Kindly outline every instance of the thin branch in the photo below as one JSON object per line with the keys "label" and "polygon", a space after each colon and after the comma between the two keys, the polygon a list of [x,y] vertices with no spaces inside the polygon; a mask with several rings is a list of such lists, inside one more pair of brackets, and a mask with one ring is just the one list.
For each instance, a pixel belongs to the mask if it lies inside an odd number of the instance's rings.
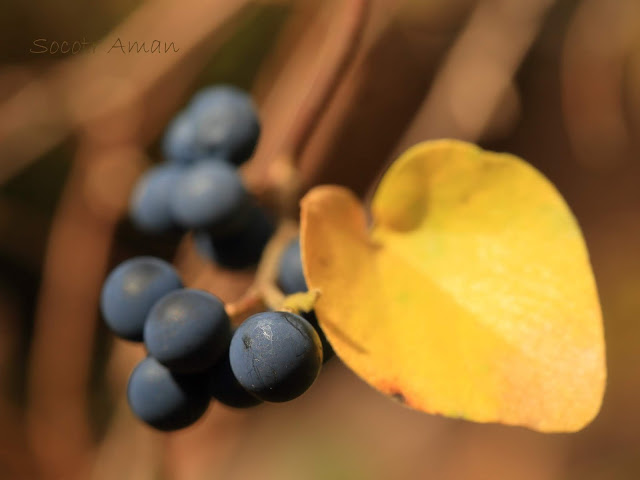
{"label": "thin branch", "polygon": [[368,0],[350,0],[343,3],[342,10],[335,15],[335,19],[327,35],[326,41],[317,62],[316,76],[299,108],[294,126],[288,133],[281,148],[281,155],[291,157],[295,160],[300,154],[314,128],[318,122],[355,52],[366,21],[368,4]]}
{"label": "thin branch", "polygon": [[489,124],[503,96],[509,87],[517,70],[540,30],[546,11],[553,5],[553,0],[533,0],[521,5],[505,0],[479,1],[467,24],[452,47],[425,100],[415,116],[411,126],[399,143],[394,158],[411,145],[430,138],[457,138],[475,141],[479,139]]}
{"label": "thin branch", "polygon": [[[282,128],[284,123],[284,130],[269,136],[270,142],[261,142],[254,163],[267,164],[267,182],[259,168],[247,173],[247,181],[253,191],[270,202],[286,216],[296,212],[295,206],[300,189],[296,166],[299,157],[354,56],[367,18],[369,0],[351,0],[347,1],[336,1],[325,4],[326,12],[321,12],[330,15],[329,21],[316,12],[315,26],[306,26],[301,38],[296,38],[297,50],[290,55],[294,57],[275,80],[275,84],[264,102],[268,121],[271,113],[282,118],[281,122],[275,122],[277,128]],[[320,55],[316,55],[318,43],[322,43]],[[301,67],[309,72],[301,75]],[[334,11],[339,2],[340,10]],[[270,123],[267,128],[275,129]]]}
{"label": "thin branch", "polygon": [[233,326],[238,326],[246,318],[251,315],[265,310],[267,307],[261,292],[252,286],[247,291],[240,299],[225,305],[225,310],[230,318]]}
{"label": "thin branch", "polygon": [[23,412],[17,409],[3,398],[0,398],[0,441],[0,464],[6,473],[10,472],[14,475],[10,478],[35,478],[35,468],[33,462],[33,456],[28,443],[24,426],[24,419]]}
{"label": "thin branch", "polygon": [[121,148],[111,152],[96,151],[87,145],[80,148],[52,226],[48,244],[41,288],[39,295],[32,351],[29,369],[29,427],[30,438],[43,478],[81,478],[91,461],[93,445],[89,429],[88,390],[99,292],[104,278],[116,222],[126,204],[126,200],[109,208],[94,210],[99,204],[87,202],[86,198],[100,199],[92,190],[92,173],[102,167],[101,157],[109,163],[115,163],[118,175],[112,177],[101,175],[102,182],[111,183],[111,193],[128,192],[141,167],[135,168],[137,155]]}

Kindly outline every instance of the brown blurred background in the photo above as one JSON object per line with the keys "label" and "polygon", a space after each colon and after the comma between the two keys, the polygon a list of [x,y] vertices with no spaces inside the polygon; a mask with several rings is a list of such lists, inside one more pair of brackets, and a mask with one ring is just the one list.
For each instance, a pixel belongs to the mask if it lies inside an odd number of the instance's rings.
{"label": "brown blurred background", "polygon": [[[6,0],[0,3],[0,478],[123,479],[640,479],[640,88],[640,3],[635,0],[426,0],[205,0],[99,0],[95,2]],[[193,257],[185,240],[147,237],[133,230],[126,219],[126,200],[138,174],[160,159],[158,141],[166,123],[200,86],[228,82],[253,91],[264,126],[258,150],[243,172],[248,185],[265,201],[284,212],[295,212],[296,198],[313,184],[333,182],[349,186],[366,199],[384,165],[411,144],[427,138],[454,137],[474,141],[486,148],[519,154],[545,173],[558,187],[579,219],[589,248],[603,308],[608,353],[609,382],[601,414],[584,431],[569,435],[543,435],[519,428],[476,424],[430,416],[405,409],[369,388],[334,359],[310,391],[290,404],[261,406],[250,412],[235,412],[215,404],[197,426],[170,436],[154,433],[133,419],[123,402],[127,373],[143,353],[140,347],[114,340],[99,321],[97,301],[103,276],[119,261],[144,252],[175,260],[189,280],[205,274],[208,286],[225,300],[236,300],[252,281],[252,272],[226,273]],[[175,42],[178,53],[125,55],[109,48],[118,40]],[[89,43],[78,55],[51,53],[52,41]],[[35,54],[35,39],[50,50]]]}

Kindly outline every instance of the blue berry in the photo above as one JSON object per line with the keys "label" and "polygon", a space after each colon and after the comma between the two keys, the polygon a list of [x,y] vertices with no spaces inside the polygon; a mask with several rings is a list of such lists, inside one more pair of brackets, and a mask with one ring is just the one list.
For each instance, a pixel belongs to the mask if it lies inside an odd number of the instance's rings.
{"label": "blue berry", "polygon": [[274,402],[282,402],[292,400],[306,391],[316,379],[322,364],[322,347],[317,332],[306,320],[299,316],[288,312],[264,312],[250,317],[239,326],[232,338],[229,353],[231,368],[240,385],[251,394],[265,401]]}
{"label": "blue berry", "polygon": [[209,231],[195,231],[193,237],[196,249],[201,255],[225,268],[234,269],[241,269],[251,267],[258,263],[266,245],[273,234],[274,226],[268,215],[258,207],[254,205],[247,214],[246,224],[237,231],[230,234],[221,236],[213,234]]}
{"label": "blue berry", "polygon": [[102,314],[107,325],[116,335],[128,340],[141,341],[143,337],[143,330],[146,317],[155,303],[166,294],[183,286],[180,277],[171,264],[155,257],[135,257],[122,263],[110,273],[104,283],[101,294],[100,303]]}
{"label": "blue berry", "polygon": [[136,184],[130,200],[130,215],[132,223],[140,230],[147,233],[161,233],[169,230],[175,226],[169,207],[169,199],[173,192],[173,188],[183,172],[182,168],[172,165],[159,165],[148,170]]}
{"label": "blue berry", "polygon": [[259,120],[251,98],[247,93],[235,87],[223,85],[204,89],[195,95],[188,107],[196,128],[195,139],[196,148],[201,155],[208,155],[212,154],[221,155],[235,165],[239,165],[248,159],[254,151],[260,132]]}
{"label": "blue berry", "polygon": [[333,357],[335,353],[331,345],[328,341],[324,333],[320,327],[314,310],[307,312],[302,312],[300,315],[312,325],[318,334],[322,345],[323,357],[323,363],[325,363]]}
{"label": "blue berry", "polygon": [[278,284],[284,294],[290,294],[307,291],[307,285],[304,277],[302,265],[299,237],[290,242],[283,252],[279,262],[277,281]]}
{"label": "blue berry", "polygon": [[172,214],[177,224],[190,229],[200,229],[205,228],[222,233],[234,230],[246,220],[246,216],[249,209],[250,198],[236,170],[230,165],[222,161],[208,161],[201,161],[187,169],[175,185],[170,204]]}
{"label": "blue berry", "polygon": [[240,384],[233,373],[231,369],[228,349],[216,364],[211,368],[207,374],[207,383],[210,395],[219,402],[227,406],[235,408],[247,408],[255,406],[263,402],[247,392]]}
{"label": "blue berry", "polygon": [[188,164],[194,162],[197,156],[195,141],[196,128],[192,117],[188,111],[184,111],[177,114],[166,129],[162,142],[162,148],[163,154],[166,160],[180,164]]}
{"label": "blue berry", "polygon": [[216,297],[204,291],[192,289],[182,289],[169,293],[157,302],[148,315],[144,328],[144,340],[149,354],[173,371],[183,373],[192,373],[206,370],[218,360],[227,348],[231,334],[230,323],[222,302]]}
{"label": "blue berry", "polygon": [[138,418],[155,428],[164,431],[170,431],[180,429],[191,425],[203,415],[209,405],[210,399],[201,376],[182,376],[174,374],[152,357],[147,357],[135,367],[129,379],[127,390],[127,398],[131,409]]}

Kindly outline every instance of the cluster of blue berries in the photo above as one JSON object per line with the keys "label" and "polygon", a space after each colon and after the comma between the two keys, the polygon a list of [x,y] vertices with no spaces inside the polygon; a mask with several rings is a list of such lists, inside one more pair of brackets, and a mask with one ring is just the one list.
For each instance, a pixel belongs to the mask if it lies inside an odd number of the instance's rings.
{"label": "cluster of blue berries", "polygon": [[146,233],[157,234],[178,229],[192,230],[198,252],[227,268],[243,268],[257,263],[266,244],[273,232],[273,223],[266,212],[256,202],[247,190],[236,168],[248,159],[254,151],[260,132],[259,120],[250,97],[244,92],[232,86],[215,86],[203,90],[196,94],[186,108],[175,117],[166,130],[162,145],[165,162],[151,168],[141,178],[135,187],[130,203],[130,218],[136,228]]}
{"label": "cluster of blue berries", "polygon": [[[130,259],[117,266],[108,276],[103,286],[100,303],[103,318],[110,329],[120,338],[144,343],[148,356],[135,367],[129,379],[127,396],[130,407],[138,418],[159,430],[170,431],[189,426],[202,416],[213,398],[229,407],[246,408],[265,402],[282,402],[292,400],[306,391],[317,378],[323,362],[334,355],[312,312],[298,314],[282,311],[268,311],[251,316],[234,330],[221,300],[208,292],[185,287],[178,273],[170,263],[155,257],[144,256]],[[240,268],[257,263],[273,230],[272,223],[247,192],[235,168],[251,155],[259,136],[259,124],[250,97],[233,87],[213,87],[200,92],[169,126],[163,144],[167,162],[149,170],[134,190],[131,205],[131,216],[135,225],[146,232],[157,233],[176,228],[192,229],[196,247],[202,254],[226,267]],[[302,269],[299,240],[294,239],[280,257],[277,282],[283,293],[290,294],[307,290]]]}

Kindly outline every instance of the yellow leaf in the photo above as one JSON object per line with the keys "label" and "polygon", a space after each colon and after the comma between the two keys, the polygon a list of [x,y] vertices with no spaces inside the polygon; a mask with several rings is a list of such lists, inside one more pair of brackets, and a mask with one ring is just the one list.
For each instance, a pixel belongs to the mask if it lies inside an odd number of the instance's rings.
{"label": "yellow leaf", "polygon": [[373,227],[368,228],[364,206],[346,189],[333,186],[316,187],[301,202],[301,241],[304,272],[309,288],[321,292],[315,308],[321,327],[340,358],[362,378],[377,389],[418,410],[481,422],[496,422],[525,426],[542,431],[576,431],[592,420],[600,408],[605,384],[605,354],[600,306],[585,244],[577,223],[559,193],[539,172],[515,156],[488,152],[461,141],[445,140],[421,143],[403,154],[386,173],[372,201]]}

